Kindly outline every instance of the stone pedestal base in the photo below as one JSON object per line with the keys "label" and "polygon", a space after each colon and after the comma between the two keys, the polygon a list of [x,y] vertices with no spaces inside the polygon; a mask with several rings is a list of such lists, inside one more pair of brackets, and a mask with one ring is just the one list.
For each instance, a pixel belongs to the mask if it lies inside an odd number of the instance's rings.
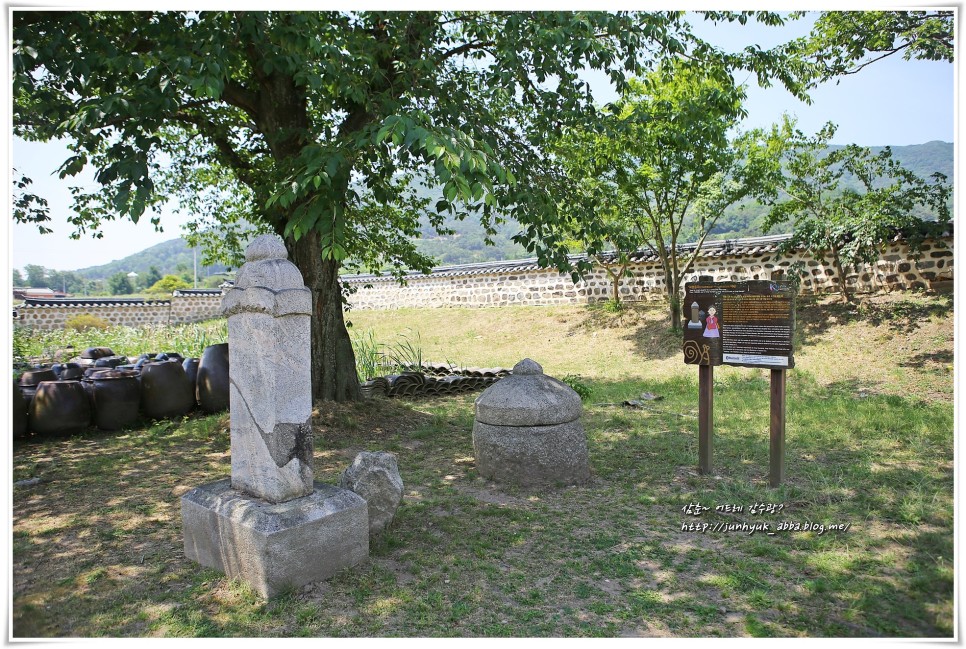
{"label": "stone pedestal base", "polygon": [[273,504],[252,497],[231,488],[229,478],[193,489],[181,497],[185,555],[190,559],[245,581],[264,597],[270,597],[286,589],[325,579],[343,569],[360,563],[368,557],[369,545],[368,509],[365,500],[351,491],[319,483],[312,494],[283,503]]}
{"label": "stone pedestal base", "polygon": [[586,482],[590,477],[588,451],[585,432],[579,420],[561,424],[544,426],[497,426],[476,421],[473,426],[472,439],[477,470],[482,476],[498,482],[511,483],[527,487],[540,486],[573,485]]}

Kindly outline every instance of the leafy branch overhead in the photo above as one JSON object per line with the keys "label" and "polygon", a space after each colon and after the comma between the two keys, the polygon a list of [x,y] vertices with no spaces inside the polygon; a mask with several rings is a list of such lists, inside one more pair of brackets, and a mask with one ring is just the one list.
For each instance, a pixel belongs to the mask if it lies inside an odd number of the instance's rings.
{"label": "leafy branch overhead", "polygon": [[817,79],[822,81],[859,72],[868,65],[900,53],[905,60],[954,61],[955,13],[947,10],[927,10],[923,11],[861,11],[823,12],[817,19],[810,35],[791,44],[791,48],[800,52],[803,58],[819,67]]}
{"label": "leafy branch overhead", "polygon": [[[72,138],[76,152],[59,169],[65,179],[93,166],[100,189],[94,194],[77,191],[75,228],[96,233],[102,221],[126,216],[136,221],[174,196],[188,209],[217,213],[217,206],[195,201],[200,180],[220,189],[227,202],[242,194],[245,204],[233,204],[216,221],[236,221],[245,215],[295,239],[314,229],[320,234],[323,255],[338,259],[360,253],[347,247],[369,194],[382,205],[395,203],[400,192],[399,172],[419,170],[430,183],[441,185],[446,201],[435,208],[440,212],[480,210],[487,219],[497,207],[543,234],[542,216],[520,199],[540,183],[516,184],[516,178],[553,175],[535,156],[549,134],[565,126],[579,126],[595,116],[587,84],[577,76],[583,66],[604,70],[620,90],[626,86],[626,73],[644,74],[653,60],[684,53],[720,68],[747,66],[770,78],[782,68],[777,56],[727,56],[691,36],[680,14],[415,12],[319,13],[49,13],[16,11],[14,24],[15,131],[28,139]],[[534,242],[550,258],[554,243]],[[61,53],[76,49],[89,55],[65,58]],[[230,171],[229,175],[209,171],[216,166]]]}

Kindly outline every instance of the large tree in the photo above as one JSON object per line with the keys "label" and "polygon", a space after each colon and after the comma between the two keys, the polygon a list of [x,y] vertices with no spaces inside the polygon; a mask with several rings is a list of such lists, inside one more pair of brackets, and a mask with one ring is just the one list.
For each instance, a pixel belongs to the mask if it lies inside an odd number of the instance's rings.
{"label": "large tree", "polygon": [[[567,266],[566,247],[549,226],[555,219],[555,172],[543,148],[563,128],[585,128],[598,116],[588,86],[578,76],[586,69],[602,70],[621,92],[626,74],[644,74],[657,60],[681,55],[721,71],[746,66],[766,81],[775,76],[796,93],[802,85],[777,54],[753,49],[727,56],[692,37],[680,13],[523,12],[172,12],[132,13],[15,11],[13,19],[14,133],[35,140],[67,139],[74,153],[60,168],[64,178],[92,165],[99,188],[93,194],[77,189],[71,221],[79,232],[98,232],[101,220],[143,217],[171,197],[202,217],[194,233],[211,241],[241,242],[249,226],[281,235],[313,294],[312,373],[315,396],[342,401],[359,397],[353,354],[343,318],[338,271],[347,258],[375,267],[428,269],[432,260],[418,254],[410,237],[418,231],[418,202],[410,184],[416,181],[441,186],[445,198],[432,207],[436,225],[446,212],[466,215],[477,208],[486,227],[502,213],[522,224],[521,240],[547,265]],[[747,20],[748,14],[720,14],[715,20]],[[26,208],[14,216],[39,221],[38,215]],[[758,19],[775,24],[776,16],[762,13]]]}
{"label": "large tree", "polygon": [[[770,139],[784,175],[774,195],[765,201],[772,206],[763,224],[765,231],[779,224],[790,223],[793,228],[792,236],[782,244],[781,251],[806,250],[820,258],[829,257],[835,269],[837,281],[844,300],[851,301],[847,278],[848,271],[863,263],[871,264],[878,260],[885,245],[899,236],[906,240],[915,253],[926,238],[934,237],[946,228],[950,219],[951,188],[942,173],[934,173],[929,180],[921,178],[894,160],[888,146],[877,152],[853,144],[842,146],[830,145],[837,128],[830,122],[812,137],[796,128],[795,121],[786,116],[782,124],[774,126],[766,139]],[[935,221],[926,221],[915,215],[918,207],[925,207],[938,216]]]}
{"label": "large tree", "polygon": [[[780,177],[771,152],[751,138],[731,135],[745,113],[742,103],[746,93],[729,75],[716,76],[683,60],[664,64],[641,80],[632,80],[622,98],[605,111],[610,119],[600,120],[600,130],[571,133],[558,148],[562,166],[572,178],[572,190],[561,207],[561,227],[584,246],[589,255],[603,260],[614,285],[614,299],[630,253],[642,247],[655,253],[663,269],[671,326],[681,328],[680,294],[683,280],[692,268],[704,242],[725,209],[751,195],[766,195]],[[679,246],[689,240],[696,245],[685,253]]]}

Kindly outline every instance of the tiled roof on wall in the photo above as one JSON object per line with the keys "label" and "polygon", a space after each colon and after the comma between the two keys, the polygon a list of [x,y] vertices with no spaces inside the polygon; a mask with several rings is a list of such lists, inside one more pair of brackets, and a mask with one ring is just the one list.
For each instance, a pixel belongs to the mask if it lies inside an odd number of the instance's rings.
{"label": "tiled roof on wall", "polygon": [[[542,270],[535,257],[529,259],[498,261],[438,267],[433,269],[429,275],[417,272],[406,273],[409,278],[426,277],[454,277],[498,273],[521,272]],[[782,242],[789,238],[788,234],[739,239],[707,241],[703,244],[700,257],[721,257],[742,256],[774,252]],[[340,276],[342,282],[357,283],[379,281],[395,281],[391,275],[357,274]],[[630,255],[633,262],[658,262],[659,256],[650,250],[640,250]],[[691,252],[695,247],[695,243],[678,245],[678,252]],[[572,262],[582,259],[587,255],[582,254],[569,256]]]}
{"label": "tiled roof on wall", "polygon": [[179,297],[217,297],[222,295],[223,291],[219,288],[213,289],[179,289],[174,291],[173,295]]}
{"label": "tiled roof on wall", "polygon": [[26,298],[21,308],[40,307],[103,307],[126,306],[165,306],[170,305],[170,300],[145,300],[141,298],[76,298],[54,299]]}

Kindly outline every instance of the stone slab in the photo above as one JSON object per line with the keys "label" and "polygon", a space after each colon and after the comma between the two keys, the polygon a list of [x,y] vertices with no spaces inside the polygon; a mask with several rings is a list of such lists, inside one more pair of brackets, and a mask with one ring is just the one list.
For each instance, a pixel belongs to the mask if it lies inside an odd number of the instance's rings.
{"label": "stone slab", "polygon": [[477,421],[474,425],[472,436],[476,468],[481,475],[494,481],[525,486],[549,486],[579,484],[587,481],[590,476],[586,434],[579,420],[556,425],[524,427],[496,426]]}
{"label": "stone slab", "polygon": [[351,491],[317,482],[311,495],[277,504],[272,504],[231,488],[230,480],[226,479],[195,488],[185,494],[181,499],[185,555],[189,559],[245,581],[264,597],[271,597],[290,588],[326,579],[347,568],[367,560],[369,545],[368,507],[364,499]]}

